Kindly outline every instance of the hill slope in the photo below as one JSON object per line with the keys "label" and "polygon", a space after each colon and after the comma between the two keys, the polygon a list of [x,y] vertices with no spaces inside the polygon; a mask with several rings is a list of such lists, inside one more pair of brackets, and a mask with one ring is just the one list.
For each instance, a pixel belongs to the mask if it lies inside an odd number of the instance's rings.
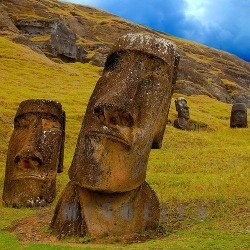
{"label": "hill slope", "polygon": [[[203,67],[199,73],[203,76],[210,73],[201,71],[214,69],[209,62],[214,63],[215,59],[209,61],[206,55],[210,51],[209,57],[218,59],[220,53],[227,62],[217,73],[221,74],[230,67],[227,63],[231,62],[231,70],[246,72],[249,64],[231,55],[191,42],[165,35],[141,26],[130,23],[108,13],[92,8],[53,1],[23,1],[3,1],[5,10],[1,12],[0,19],[1,32],[0,43],[0,103],[0,195],[3,190],[5,162],[9,139],[13,128],[13,119],[18,106],[21,101],[32,98],[52,99],[61,102],[67,116],[65,150],[65,171],[57,177],[57,199],[68,182],[67,172],[73,157],[76,142],[88,100],[103,68],[92,64],[100,64],[106,54],[118,34],[102,34],[101,29],[97,24],[112,19],[110,25],[105,24],[107,29],[112,30],[112,21],[117,30],[120,22],[131,31],[153,32],[174,39],[180,48],[187,46],[189,52],[183,52],[182,67],[188,67],[181,69],[177,86],[194,86],[199,91],[204,91],[205,95],[194,95],[186,96],[190,108],[191,122],[202,125],[202,129],[191,131],[179,131],[169,124],[166,129],[162,150],[152,150],[148,165],[147,180],[157,193],[161,203],[166,209],[167,219],[158,226],[164,233],[160,235],[141,232],[137,241],[148,239],[148,242],[127,246],[133,248],[152,248],[179,249],[192,248],[196,249],[247,248],[249,236],[248,214],[249,188],[249,149],[250,129],[229,129],[229,121],[231,104],[212,98],[210,92],[204,90],[197,84],[185,79],[186,74],[193,73],[189,79],[197,77],[192,66],[183,62],[188,61]],[[0,248],[51,248],[79,246],[94,239],[67,239],[63,241],[56,240],[50,233],[48,226],[57,200],[53,202],[52,206],[38,210],[30,208],[16,209],[4,207],[0,197]],[[69,14],[72,10],[91,20],[88,29],[94,33],[84,36],[77,35],[76,45],[83,46],[82,57],[74,58],[67,48],[57,55],[46,42],[51,39],[51,35],[34,36],[24,35],[17,29],[18,16],[24,20],[32,18],[41,19],[47,24],[48,19],[57,22],[59,14],[69,30],[70,20],[75,20],[75,15]],[[94,247],[99,246],[108,248],[115,246],[122,247],[123,239],[110,239],[106,237],[101,245],[89,245]],[[172,101],[169,118],[173,122],[177,115]],[[200,206],[205,208],[201,217],[198,213]],[[224,77],[233,87],[233,79]],[[95,39],[97,33],[102,40],[106,36],[107,41]],[[240,90],[247,91],[244,86],[237,85]],[[206,83],[210,86],[216,85],[211,80]],[[12,234],[5,228],[11,225]],[[74,35],[70,32],[66,33],[74,40]],[[183,94],[175,93],[173,99]],[[67,63],[78,60],[84,62]],[[42,22],[36,22],[38,27]],[[49,213],[48,219],[44,214]],[[41,245],[45,243],[52,245]]]}
{"label": "hill slope", "polygon": [[54,61],[80,61],[84,63],[91,62],[95,65],[103,66],[107,55],[112,45],[117,39],[120,36],[127,33],[139,33],[153,34],[161,37],[165,37],[173,41],[177,44],[181,58],[178,77],[175,92],[190,95],[207,95],[218,100],[228,103],[232,103],[236,101],[244,102],[250,104],[249,100],[250,78],[250,64],[228,53],[207,47],[194,42],[182,39],[165,34],[141,25],[137,25],[133,23],[101,10],[92,7],[84,6],[53,0],[1,0],[0,28],[3,35],[7,35],[16,41],[32,47],[37,52],[44,53],[50,58],[54,58]]}

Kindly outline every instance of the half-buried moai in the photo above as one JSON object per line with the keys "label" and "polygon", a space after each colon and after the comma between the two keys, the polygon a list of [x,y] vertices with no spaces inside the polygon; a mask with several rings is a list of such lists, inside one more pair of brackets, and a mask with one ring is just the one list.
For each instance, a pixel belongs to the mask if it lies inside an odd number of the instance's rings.
{"label": "half-buried moai", "polygon": [[21,102],[14,119],[14,130],[10,139],[7,157],[3,197],[4,202],[9,206],[17,207],[26,206],[44,206],[53,201],[55,197],[56,189],[56,178],[57,174],[63,171],[64,142],[65,134],[65,114],[60,103],[54,101],[46,100],[31,99]]}
{"label": "half-buried moai", "polygon": [[160,212],[158,198],[152,189],[145,181],[148,158],[151,149],[157,149],[161,147],[163,136],[167,121],[167,117],[177,73],[177,68],[179,60],[174,44],[167,40],[146,35],[136,34],[128,34],[119,39],[108,56],[102,76],[97,83],[89,102],[78,139],[74,157],[69,172],[70,181],[64,190],[58,202],[51,226],[61,237],[69,235],[82,236],[86,235],[95,236],[105,233],[112,235],[127,235],[150,228],[156,227]]}
{"label": "half-buried moai", "polygon": [[245,103],[235,103],[232,107],[230,121],[230,127],[233,128],[237,127],[240,128],[246,128],[248,127],[247,120],[247,108]]}
{"label": "half-buried moai", "polygon": [[186,130],[190,130],[190,127],[188,121],[190,117],[189,111],[189,107],[188,107],[186,99],[184,97],[180,97],[176,99],[175,102],[176,111],[178,112],[178,118],[175,119],[174,123],[174,127],[179,129]]}

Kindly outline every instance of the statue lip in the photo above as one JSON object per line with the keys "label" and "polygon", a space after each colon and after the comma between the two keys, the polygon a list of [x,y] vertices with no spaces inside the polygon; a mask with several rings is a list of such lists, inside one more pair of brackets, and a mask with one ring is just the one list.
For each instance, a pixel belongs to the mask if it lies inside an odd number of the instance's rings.
{"label": "statue lip", "polygon": [[127,140],[120,135],[118,135],[114,133],[99,131],[90,131],[86,134],[89,135],[99,135],[104,136],[112,140],[117,141],[121,143],[130,148],[131,146],[128,140]]}

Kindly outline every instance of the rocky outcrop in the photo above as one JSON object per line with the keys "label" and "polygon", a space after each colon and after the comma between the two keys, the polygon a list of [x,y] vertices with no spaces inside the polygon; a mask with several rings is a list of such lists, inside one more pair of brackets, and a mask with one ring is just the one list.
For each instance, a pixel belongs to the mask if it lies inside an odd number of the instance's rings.
{"label": "rocky outcrop", "polygon": [[[250,64],[231,54],[221,51],[190,41],[177,38],[142,25],[138,25],[101,10],[87,6],[73,4],[59,1],[45,0],[0,0],[0,4],[4,5],[5,14],[0,8],[0,29],[11,30],[17,33],[21,31],[26,36],[32,41],[33,45],[27,42],[27,46],[31,47],[38,46],[48,58],[58,57],[68,62],[72,62],[79,61],[85,63],[89,62],[95,65],[102,67],[110,49],[114,43],[121,35],[132,33],[154,34],[159,37],[166,38],[176,43],[181,58],[179,66],[179,71],[176,84],[175,92],[187,95],[205,95],[227,103],[243,102],[250,108]],[[19,31],[15,26],[15,25],[21,30]],[[43,41],[42,36],[46,36]]]}
{"label": "rocky outcrop", "polygon": [[28,20],[20,20],[16,22],[16,27],[25,35],[30,38],[34,38],[46,36],[50,36],[50,39],[43,41],[43,39],[39,39],[42,41],[35,41],[34,44],[45,50],[50,51],[46,55],[54,57],[58,57],[68,62],[73,61],[78,61],[83,62],[85,57],[89,53],[80,45],[76,45],[77,39],[76,34],[72,31],[68,29],[62,19],[56,20],[41,20],[32,18]]}
{"label": "rocky outcrop", "polygon": [[15,33],[19,33],[19,32],[15,25],[8,14],[3,7],[3,6],[0,5],[0,31],[10,31]]}
{"label": "rocky outcrop", "polygon": [[46,20],[48,21],[36,19],[32,18],[33,19],[25,20],[20,20],[16,22],[16,26],[23,34],[27,34],[30,37],[34,37],[47,35],[52,34],[56,30],[58,25],[58,21],[52,21]]}
{"label": "rocky outcrop", "polygon": [[248,96],[245,94],[240,94],[238,95],[232,96],[234,104],[235,103],[245,103],[247,108],[250,108],[250,101],[249,96]]}
{"label": "rocky outcrop", "polygon": [[76,45],[77,37],[76,39],[76,34],[68,29],[67,28],[62,20],[58,20],[56,24],[56,28],[52,31],[50,44],[51,48],[51,52],[53,56],[60,57],[64,57],[74,61],[83,61],[87,54],[87,52],[82,46],[78,45]]}
{"label": "rocky outcrop", "polygon": [[34,43],[30,41],[27,37],[21,34],[20,35],[14,36],[12,39],[12,41],[16,43],[25,45],[29,47],[34,51],[40,54],[44,55],[43,51],[40,48],[40,46],[38,46]]}
{"label": "rocky outcrop", "polygon": [[92,62],[92,64],[96,66],[103,67],[105,66],[106,56],[101,53],[97,52],[98,53],[95,53],[93,57],[92,57],[90,61]]}

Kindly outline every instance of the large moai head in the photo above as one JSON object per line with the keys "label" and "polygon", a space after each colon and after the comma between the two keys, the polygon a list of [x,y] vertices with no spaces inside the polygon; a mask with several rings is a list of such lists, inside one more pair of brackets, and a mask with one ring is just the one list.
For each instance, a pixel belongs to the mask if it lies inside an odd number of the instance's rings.
{"label": "large moai head", "polygon": [[4,186],[3,199],[8,206],[43,206],[53,201],[55,197],[56,179],[56,175],[63,171],[64,140],[65,136],[65,114],[60,103],[54,101],[31,99],[22,102],[19,106],[14,121],[14,129],[9,144],[6,166],[5,181]]}
{"label": "large moai head", "polygon": [[247,111],[246,104],[244,103],[236,103],[232,106],[230,122],[230,127],[233,128],[237,127],[242,128],[246,128],[248,127],[247,120]]}
{"label": "large moai head", "polygon": [[108,192],[124,192],[134,189],[143,183],[145,179],[148,159],[151,148],[160,148],[161,146],[173,90],[173,86],[176,80],[179,58],[176,52],[175,45],[168,40],[147,35],[135,34],[128,34],[119,39],[108,56],[102,76],[97,83],[88,105],[76,147],[75,153],[69,173],[70,179],[81,186],[92,190]]}
{"label": "large moai head", "polygon": [[189,119],[190,117],[189,111],[189,107],[188,107],[186,99],[184,97],[180,97],[176,99],[175,102],[176,111],[178,112],[178,117],[181,118]]}

